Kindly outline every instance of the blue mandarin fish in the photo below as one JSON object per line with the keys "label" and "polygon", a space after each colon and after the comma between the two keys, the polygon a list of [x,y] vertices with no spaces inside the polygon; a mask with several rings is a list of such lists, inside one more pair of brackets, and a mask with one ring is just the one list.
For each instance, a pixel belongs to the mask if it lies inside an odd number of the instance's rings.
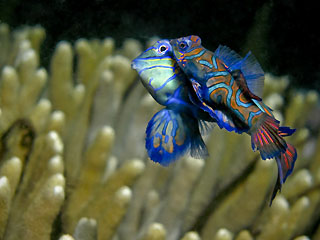
{"label": "blue mandarin fish", "polygon": [[280,122],[274,117],[270,108],[264,104],[261,98],[263,89],[264,77],[264,73],[256,59],[250,52],[243,58],[232,50],[225,46],[219,46],[214,53],[204,48],[201,44],[201,39],[197,36],[190,36],[181,38],[170,40],[174,57],[176,61],[191,83],[199,101],[192,101],[205,111],[207,111],[219,124],[221,116],[217,115],[217,110],[221,111],[236,127],[225,126],[221,123],[219,126],[238,133],[246,133],[251,135],[251,141],[253,150],[259,150],[262,160],[275,158],[278,168],[278,176],[276,184],[274,188],[270,204],[294,168],[294,164],[297,157],[297,152],[293,145],[286,143],[283,137],[292,135],[296,130],[288,127],[280,127]]}
{"label": "blue mandarin fish", "polygon": [[208,154],[207,149],[203,141],[201,134],[210,128],[210,123],[215,121],[208,112],[203,110],[191,102],[191,98],[198,102],[197,96],[189,96],[194,93],[190,83],[175,61],[173,59],[171,55],[172,51],[171,46],[168,40],[162,40],[145,50],[142,54],[132,61],[132,68],[138,72],[144,86],[158,103],[166,107],[154,115],[147,125],[146,132],[146,148],[150,159],[165,166],[169,164],[189,152],[192,157],[199,158],[205,158]]}

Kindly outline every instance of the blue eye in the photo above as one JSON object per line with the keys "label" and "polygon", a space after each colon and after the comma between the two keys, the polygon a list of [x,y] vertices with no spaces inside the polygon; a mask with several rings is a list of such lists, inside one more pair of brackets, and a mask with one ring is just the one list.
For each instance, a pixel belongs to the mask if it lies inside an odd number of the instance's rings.
{"label": "blue eye", "polygon": [[183,41],[179,43],[179,48],[183,50],[184,49],[189,46],[187,44],[185,41]]}

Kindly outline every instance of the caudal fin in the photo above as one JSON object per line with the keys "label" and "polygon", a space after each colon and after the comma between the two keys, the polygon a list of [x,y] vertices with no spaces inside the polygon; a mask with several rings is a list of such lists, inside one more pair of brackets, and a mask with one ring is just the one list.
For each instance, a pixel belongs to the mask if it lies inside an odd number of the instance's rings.
{"label": "caudal fin", "polygon": [[295,162],[297,157],[297,152],[293,145],[286,143],[283,137],[289,136],[293,134],[295,130],[288,127],[279,127],[279,121],[268,115],[264,115],[262,119],[258,122],[251,134],[252,149],[258,149],[263,160],[270,158],[275,158],[278,168],[278,176],[277,181],[275,185],[271,199],[270,204],[271,205],[273,200],[283,184],[291,173],[294,167]]}
{"label": "caudal fin", "polygon": [[253,150],[259,150],[261,156],[263,160],[276,157],[285,152],[287,148],[287,144],[286,143],[279,133],[279,121],[269,115],[265,114],[256,125],[252,131],[251,129],[251,141]]}
{"label": "caudal fin", "polygon": [[287,147],[286,152],[283,153],[279,156],[275,158],[277,163],[278,169],[278,176],[276,184],[273,190],[273,193],[271,198],[270,205],[271,205],[273,200],[277,194],[278,190],[281,190],[281,187],[293,170],[295,162],[297,158],[297,154],[296,150],[294,146],[290,144],[287,144]]}
{"label": "caudal fin", "polygon": [[198,120],[183,113],[177,112],[167,108],[165,108],[156,113],[149,122],[146,131],[146,148],[150,159],[164,166],[166,166],[189,152],[190,152],[191,156],[197,158],[205,158],[208,154],[207,149],[203,141],[199,131],[199,125]]}

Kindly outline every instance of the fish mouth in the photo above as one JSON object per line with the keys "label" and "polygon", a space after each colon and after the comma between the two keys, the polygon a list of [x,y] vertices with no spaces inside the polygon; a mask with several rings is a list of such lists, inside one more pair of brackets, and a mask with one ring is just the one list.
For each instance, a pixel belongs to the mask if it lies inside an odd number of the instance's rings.
{"label": "fish mouth", "polygon": [[131,68],[139,72],[139,71],[143,69],[145,65],[144,63],[146,62],[138,58],[135,58],[137,59],[132,60],[131,64]]}
{"label": "fish mouth", "polygon": [[137,68],[137,64],[136,60],[133,60],[131,63],[131,68],[136,70]]}

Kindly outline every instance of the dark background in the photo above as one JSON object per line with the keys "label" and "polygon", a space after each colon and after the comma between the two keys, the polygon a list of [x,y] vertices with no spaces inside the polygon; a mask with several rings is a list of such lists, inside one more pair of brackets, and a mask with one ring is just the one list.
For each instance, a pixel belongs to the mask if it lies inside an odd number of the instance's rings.
{"label": "dark background", "polygon": [[119,47],[125,38],[135,38],[144,42],[155,35],[161,38],[175,38],[194,34],[200,36],[205,47],[213,51],[217,48],[218,44],[224,44],[244,55],[250,48],[257,57],[265,71],[278,75],[289,75],[295,86],[320,90],[319,27],[319,11],[316,6],[301,0],[260,0],[246,0],[176,1],[141,0],[131,1],[116,0],[112,1],[94,0],[89,1],[75,0],[48,0],[44,1],[34,0],[0,0],[0,19],[14,28],[24,25],[31,25],[40,24],[46,29],[47,35],[42,51],[42,62],[47,65],[57,42],[61,40],[67,40],[73,42],[80,37],[89,38],[103,38],[109,36],[114,37]]}

